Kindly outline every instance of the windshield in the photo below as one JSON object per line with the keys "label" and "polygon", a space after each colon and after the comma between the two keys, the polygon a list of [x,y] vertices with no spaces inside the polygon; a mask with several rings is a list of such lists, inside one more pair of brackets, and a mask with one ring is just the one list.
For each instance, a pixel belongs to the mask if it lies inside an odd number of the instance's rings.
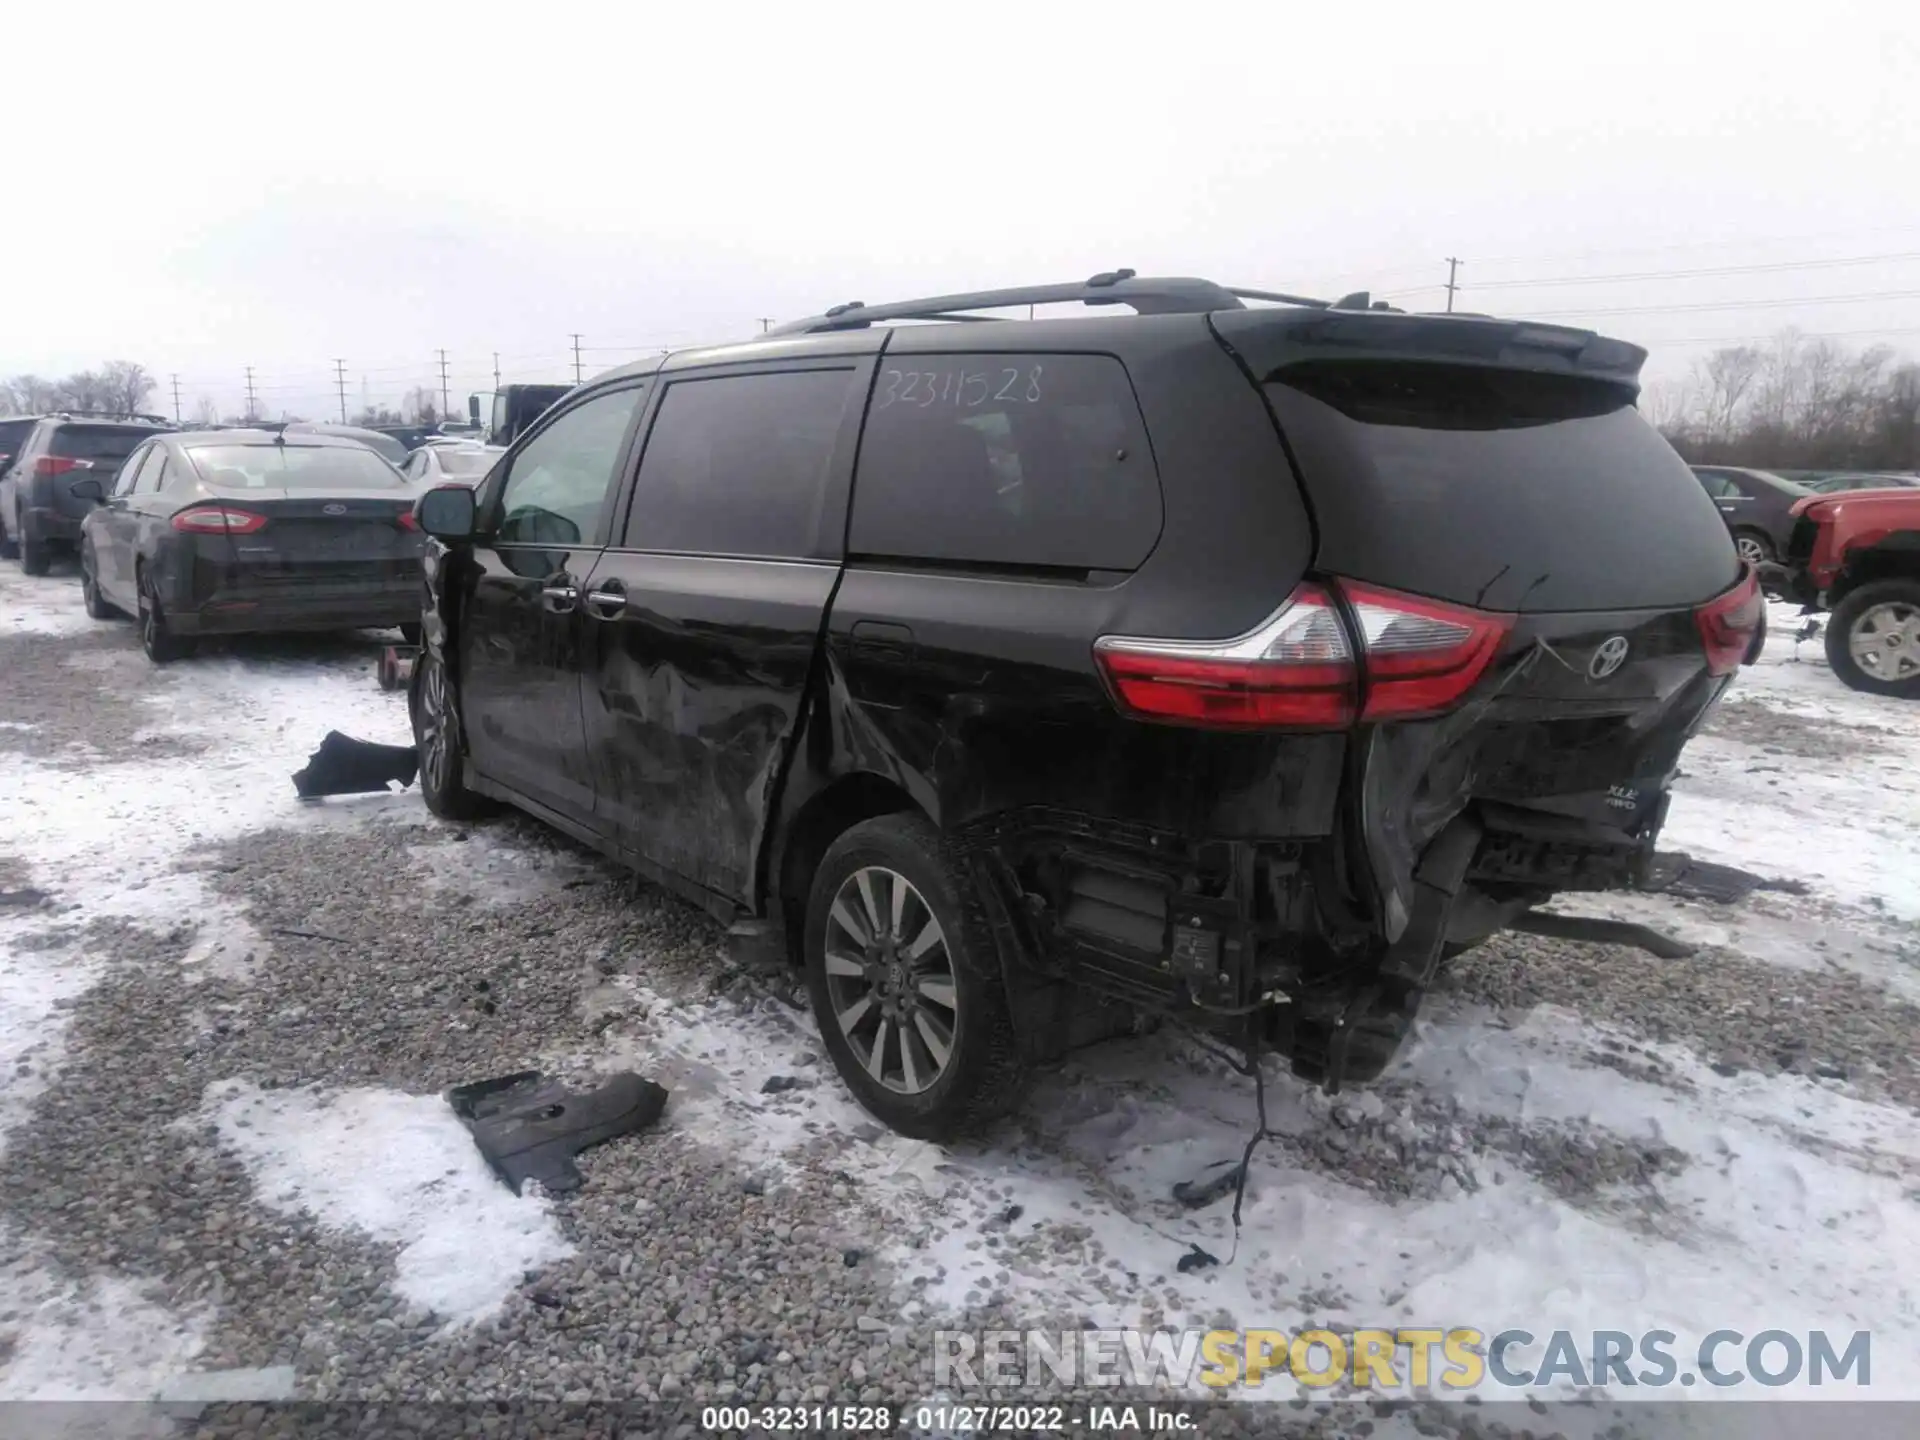
{"label": "windshield", "polygon": [[204,480],[226,488],[281,488],[315,490],[398,489],[406,485],[401,475],[370,449],[351,445],[317,446],[286,445],[193,446],[186,451]]}
{"label": "windshield", "polygon": [[467,450],[442,448],[437,455],[438,466],[443,473],[458,476],[475,476],[484,474],[491,468],[501,450]]}

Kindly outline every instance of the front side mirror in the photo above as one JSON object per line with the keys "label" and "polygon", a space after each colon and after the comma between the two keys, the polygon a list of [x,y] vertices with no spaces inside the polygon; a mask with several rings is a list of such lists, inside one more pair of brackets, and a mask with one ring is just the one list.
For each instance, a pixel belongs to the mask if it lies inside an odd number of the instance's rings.
{"label": "front side mirror", "polygon": [[475,493],[465,485],[443,484],[429,490],[416,501],[414,516],[419,529],[431,537],[447,543],[460,543],[473,539],[476,520]]}
{"label": "front side mirror", "polygon": [[69,493],[76,498],[91,500],[95,503],[104,503],[106,496],[101,484],[97,479],[87,478],[74,483],[70,488]]}

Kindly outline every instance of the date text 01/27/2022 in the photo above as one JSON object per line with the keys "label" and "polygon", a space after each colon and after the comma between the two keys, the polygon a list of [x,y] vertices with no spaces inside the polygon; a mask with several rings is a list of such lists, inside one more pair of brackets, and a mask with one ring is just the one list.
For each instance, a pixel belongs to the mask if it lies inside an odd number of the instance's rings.
{"label": "date text 01/27/2022", "polygon": [[1075,1407],[1056,1405],[978,1405],[935,1403],[903,1409],[882,1405],[824,1406],[707,1406],[700,1417],[704,1432],[743,1434],[754,1433],[885,1434],[902,1425],[920,1433],[946,1436],[1088,1432],[1180,1433],[1195,1428],[1194,1416],[1182,1406],[1154,1404],[1103,1404]]}

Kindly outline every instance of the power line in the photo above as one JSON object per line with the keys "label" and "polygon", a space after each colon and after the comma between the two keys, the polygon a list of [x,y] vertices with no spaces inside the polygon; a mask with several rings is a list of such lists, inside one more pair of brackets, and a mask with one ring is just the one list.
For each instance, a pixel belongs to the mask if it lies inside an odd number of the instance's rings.
{"label": "power line", "polygon": [[1599,307],[1565,310],[1525,311],[1522,317],[1535,319],[1622,314],[1675,313],[1754,309],[1808,307],[1827,304],[1861,303],[1894,300],[1920,299],[1920,290],[1860,292],[1854,294],[1707,302],[1690,302],[1635,306]]}
{"label": "power line", "polygon": [[1847,257],[1821,260],[1803,260],[1675,270],[1631,272],[1584,276],[1564,276],[1525,280],[1500,280],[1481,283],[1472,288],[1479,290],[1539,288],[1575,285],[1675,280],[1730,275],[1772,273],[1920,260],[1920,250],[1876,255]]}

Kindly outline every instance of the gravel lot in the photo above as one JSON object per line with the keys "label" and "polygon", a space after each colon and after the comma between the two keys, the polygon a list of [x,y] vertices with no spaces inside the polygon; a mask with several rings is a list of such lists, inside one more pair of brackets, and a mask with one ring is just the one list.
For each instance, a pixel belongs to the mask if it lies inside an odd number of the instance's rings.
{"label": "gravel lot", "polygon": [[[913,1402],[931,1393],[931,1331],[1095,1324],[1353,1325],[1431,1316],[1444,1286],[1458,1307],[1548,1305],[1568,1282],[1533,1263],[1537,1234],[1596,1236],[1587,1255],[1689,1252],[1735,1296],[1803,1283],[1810,1314],[1892,1319],[1902,1302],[1869,1279],[1920,1235],[1920,1159],[1916,916],[1828,885],[1717,908],[1638,900],[1679,931],[1718,937],[1687,962],[1511,935],[1460,958],[1405,1061],[1371,1092],[1334,1098],[1268,1081],[1277,1138],[1256,1157],[1238,1252],[1221,1203],[1196,1213],[1170,1202],[1167,1179],[1237,1155],[1252,1122],[1251,1087],[1178,1035],[1153,1035],[1076,1055],[999,1134],[949,1152],[882,1133],[838,1089],[790,977],[734,971],[707,919],[522,819],[455,828],[429,819],[414,793],[300,806],[287,779],[328,728],[402,741],[403,705],[374,689],[372,639],[241,645],[157,673],[139,655],[128,626],[85,623],[71,576],[30,582],[0,570],[5,828],[0,857],[0,1398],[151,1397],[188,1375],[244,1370],[245,1399]],[[586,1154],[582,1191],[515,1199],[443,1144],[465,1140],[436,1096],[448,1086],[533,1065],[582,1079],[630,1065],[673,1091],[659,1126]],[[1706,746],[1702,807],[1738,774],[1763,793],[1772,765],[1874,768],[1869,782],[1915,819],[1913,720],[1895,707],[1822,722],[1817,672],[1727,707]],[[1209,1416],[1222,1434],[1573,1434],[1566,1416],[1456,1404],[1322,1410],[1298,1401]],[[1773,1173],[1855,1186],[1842,1197],[1769,1196],[1747,1230],[1708,1224],[1710,1207],[1754,1188],[1730,1157],[1765,1135]],[[1518,1256],[1497,1288],[1461,1290],[1490,1257],[1454,1251],[1476,1223],[1514,1227],[1483,1239]],[[1751,1249],[1752,1227],[1819,1232],[1790,1276]],[[1598,1280],[1576,1308],[1598,1326],[1635,1319]],[[1174,1264],[1194,1243],[1232,1263],[1185,1275]],[[517,1418],[475,1410],[460,1423],[500,1434]],[[1633,1420],[1603,1406],[1595,1430]],[[1794,873],[1790,840],[1770,874]]]}

